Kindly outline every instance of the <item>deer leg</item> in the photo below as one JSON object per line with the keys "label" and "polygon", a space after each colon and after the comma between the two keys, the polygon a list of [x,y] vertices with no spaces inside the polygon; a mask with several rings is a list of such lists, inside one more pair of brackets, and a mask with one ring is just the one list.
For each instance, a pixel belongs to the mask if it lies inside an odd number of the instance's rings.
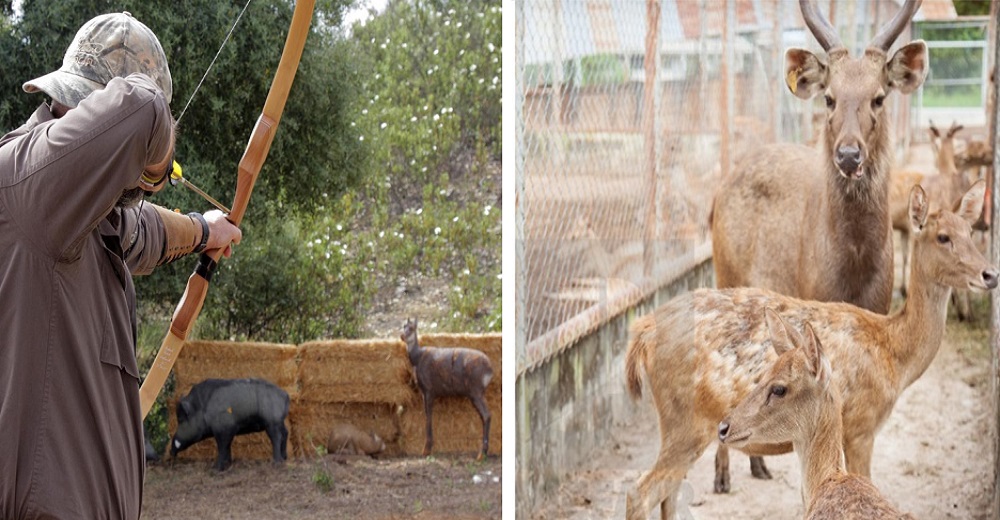
{"label": "deer leg", "polygon": [[874,438],[874,434],[867,434],[844,439],[845,460],[848,472],[870,478],[871,472],[871,457],[873,452]]}
{"label": "deer leg", "polygon": [[645,520],[650,510],[659,504],[662,520],[674,520],[674,516],[677,512],[677,497],[681,483],[690,468],[715,437],[714,428],[699,431],[688,428],[684,430],[678,427],[676,431],[664,433],[661,438],[661,449],[654,467],[639,478],[634,488],[628,492],[626,503],[626,520]]}
{"label": "deer leg", "polygon": [[478,412],[483,422],[483,436],[481,452],[477,457],[477,460],[482,460],[487,457],[489,446],[489,433],[491,421],[491,415],[485,401],[484,397],[481,395],[477,395],[469,397]]}
{"label": "deer leg", "polygon": [[423,456],[427,456],[431,454],[433,444],[432,421],[432,410],[433,396],[425,394],[424,397],[424,403],[426,419],[426,438]]}
{"label": "deer leg", "polygon": [[715,470],[714,493],[721,494],[729,493],[730,489],[729,456],[728,447],[720,444],[717,448],[715,460]]}
{"label": "deer leg", "polygon": [[751,456],[750,458],[751,472],[752,476],[758,479],[769,480],[773,478],[769,471],[764,463],[763,457],[759,456]]}

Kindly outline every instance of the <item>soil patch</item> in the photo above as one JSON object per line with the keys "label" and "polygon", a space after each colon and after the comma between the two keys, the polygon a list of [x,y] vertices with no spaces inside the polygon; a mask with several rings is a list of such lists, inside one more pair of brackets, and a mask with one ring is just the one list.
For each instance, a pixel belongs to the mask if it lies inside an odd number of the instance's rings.
{"label": "soil patch", "polygon": [[340,518],[392,519],[399,518],[437,519],[442,518],[473,519],[499,519],[501,515],[501,459],[496,455],[478,463],[470,457],[435,456],[422,458],[377,459],[328,455],[322,458],[290,461],[283,466],[274,466],[270,462],[238,460],[224,473],[215,472],[208,461],[154,464],[147,467],[142,512],[142,519],[204,518],[296,520]]}

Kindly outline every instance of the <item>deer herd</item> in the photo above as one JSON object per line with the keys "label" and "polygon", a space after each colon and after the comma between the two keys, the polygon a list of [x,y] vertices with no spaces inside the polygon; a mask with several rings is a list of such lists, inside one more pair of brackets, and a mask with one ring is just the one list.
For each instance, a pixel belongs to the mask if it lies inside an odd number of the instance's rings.
{"label": "deer herd", "polygon": [[[735,448],[751,456],[751,472],[759,478],[771,478],[761,456],[795,452],[801,463],[803,507],[807,518],[910,518],[884,499],[870,480],[875,436],[888,419],[900,395],[926,371],[940,349],[951,292],[995,289],[1000,274],[977,248],[971,234],[984,209],[985,181],[966,182],[956,170],[954,135],[962,127],[954,125],[943,134],[932,126],[937,162],[935,175],[891,170],[893,152],[886,99],[894,90],[907,95],[921,86],[929,68],[927,45],[918,39],[889,52],[920,6],[920,0],[908,0],[858,57],[852,57],[835,30],[818,11],[813,0],[799,0],[804,21],[826,55],[795,48],[785,51],[785,81],[792,94],[805,101],[822,95],[827,110],[817,148],[783,143],[758,148],[741,158],[715,194],[710,223],[717,288],[688,291],[633,322],[625,362],[626,386],[636,400],[647,390],[659,418],[660,450],[655,463],[627,493],[626,514],[630,520],[643,519],[658,505],[663,520],[673,520],[679,487],[694,462],[717,440],[715,492],[729,492],[728,448]],[[904,233],[904,305],[892,315],[894,228]]]}

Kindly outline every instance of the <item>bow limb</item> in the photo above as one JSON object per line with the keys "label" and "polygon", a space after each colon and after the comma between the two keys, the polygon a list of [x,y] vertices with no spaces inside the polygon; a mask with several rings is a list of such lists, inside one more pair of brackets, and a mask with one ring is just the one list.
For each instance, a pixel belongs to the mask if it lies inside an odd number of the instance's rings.
{"label": "bow limb", "polygon": [[[297,0],[291,24],[277,71],[273,79],[263,110],[256,123],[243,156],[239,162],[236,195],[228,219],[238,227],[244,216],[254,184],[268,153],[285,105],[301,56],[309,29],[315,0]],[[190,276],[183,295],[174,313],[169,330],[140,389],[141,416],[145,418],[166,380],[203,305],[209,282],[223,250],[219,249],[202,255],[194,273]]]}

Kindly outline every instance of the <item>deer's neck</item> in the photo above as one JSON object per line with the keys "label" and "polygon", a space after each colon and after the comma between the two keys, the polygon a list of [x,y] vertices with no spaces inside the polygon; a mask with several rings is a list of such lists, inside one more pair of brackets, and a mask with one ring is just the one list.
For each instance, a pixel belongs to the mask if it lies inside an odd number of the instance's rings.
{"label": "deer's neck", "polygon": [[896,359],[896,372],[900,375],[901,389],[907,387],[924,373],[936,355],[940,347],[946,322],[948,301],[951,293],[951,289],[931,281],[928,273],[924,273],[920,263],[921,257],[920,244],[915,244],[912,256],[913,262],[909,279],[907,299],[902,309],[889,319],[889,339],[892,351]]}
{"label": "deer's neck", "polygon": [[816,497],[822,484],[832,478],[846,473],[846,466],[842,447],[843,431],[840,400],[833,394],[836,390],[832,388],[824,396],[819,412],[819,416],[814,429],[806,433],[803,438],[793,442],[794,451],[800,454],[801,471],[803,476],[803,484],[802,489],[804,504],[808,507]]}
{"label": "deer's neck", "polygon": [[829,294],[821,295],[823,300],[846,301],[880,314],[887,314],[891,301],[892,267],[892,239],[889,209],[889,185],[886,164],[876,156],[865,165],[866,173],[862,179],[846,179],[836,170],[831,161],[827,175],[827,194],[819,201],[825,231],[823,240],[818,241],[815,258],[823,263]]}
{"label": "deer's neck", "polygon": [[417,366],[421,358],[424,350],[420,348],[416,335],[411,339],[407,340],[407,353],[412,366]]}

